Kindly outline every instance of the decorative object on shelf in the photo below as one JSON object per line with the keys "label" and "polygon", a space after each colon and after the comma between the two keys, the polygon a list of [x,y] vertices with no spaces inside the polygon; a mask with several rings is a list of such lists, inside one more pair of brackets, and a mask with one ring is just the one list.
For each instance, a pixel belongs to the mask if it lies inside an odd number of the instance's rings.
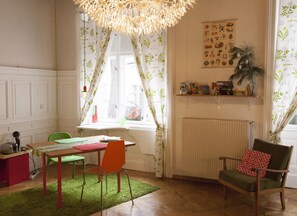
{"label": "decorative object on shelf", "polygon": [[218,91],[216,82],[212,82],[212,88],[210,92],[211,95],[218,95]]}
{"label": "decorative object on shelf", "polygon": [[233,85],[232,81],[217,81],[216,83],[216,87],[219,95],[232,95],[234,94],[233,91],[234,86]]}
{"label": "decorative object on shelf", "polygon": [[204,83],[190,82],[184,82],[180,83],[180,89],[179,93],[182,95],[210,95],[210,89],[209,85]]}
{"label": "decorative object on shelf", "polygon": [[196,83],[192,82],[188,82],[187,84],[186,82],[187,89],[187,93],[190,94],[197,94],[198,92],[198,88]]}
{"label": "decorative object on shelf", "polygon": [[186,12],[188,8],[193,6],[196,0],[159,1],[155,0],[115,0],[111,1],[105,0],[73,0],[75,4],[77,4],[80,9],[89,15],[92,20],[96,22],[98,26],[133,36],[136,36],[144,34],[150,34],[175,25]]}
{"label": "decorative object on shelf", "polygon": [[188,94],[186,83],[180,83],[180,94]]}
{"label": "decorative object on shelf", "polygon": [[246,91],[244,90],[234,90],[234,95],[239,96],[245,96],[246,95]]}
{"label": "decorative object on shelf", "polygon": [[231,60],[231,56],[229,51],[234,45],[235,41],[236,19],[230,19],[228,20],[215,21],[207,22],[203,22],[203,67],[211,68],[212,67],[233,67],[233,60]]}
{"label": "decorative object on shelf", "polygon": [[[247,96],[254,96],[255,94],[255,79],[256,77],[264,74],[264,70],[255,64],[254,49],[248,45],[244,45],[240,47],[234,47],[230,49],[230,53],[232,56],[231,60],[234,61],[232,60],[238,59],[237,65],[234,70],[234,74],[232,74],[229,78],[229,80],[233,81],[234,80],[238,80],[236,84],[241,85],[244,80],[247,80],[251,82],[248,85],[250,86],[246,88],[247,92]],[[247,91],[250,89],[250,92]]]}
{"label": "decorative object on shelf", "polygon": [[210,89],[209,85],[205,84],[198,86],[201,88],[202,94],[203,95],[210,95]]}

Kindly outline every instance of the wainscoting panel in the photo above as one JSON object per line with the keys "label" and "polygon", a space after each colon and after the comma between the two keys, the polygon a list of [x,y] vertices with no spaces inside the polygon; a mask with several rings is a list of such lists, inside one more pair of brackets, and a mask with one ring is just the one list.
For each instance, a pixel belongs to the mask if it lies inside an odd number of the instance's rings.
{"label": "wainscoting panel", "polygon": [[36,81],[36,117],[40,119],[45,119],[48,117],[49,113],[49,91],[48,82],[46,81]]}
{"label": "wainscoting panel", "polygon": [[8,98],[5,96],[8,95],[8,81],[6,80],[0,80],[0,120],[3,121],[7,121],[8,119]]}
{"label": "wainscoting panel", "polygon": [[[15,131],[20,131],[20,136],[21,146],[25,146],[30,143],[46,141],[49,134],[58,130],[57,111],[57,72],[52,70],[34,69],[10,67],[0,67],[0,144],[3,143],[15,140],[12,134]],[[40,161],[36,158],[34,162],[36,163],[36,168],[40,167]],[[32,159],[30,161],[30,171],[34,168]],[[31,153],[30,156],[32,158]]]}
{"label": "wainscoting panel", "polygon": [[58,96],[59,106],[58,104],[59,109],[58,114],[59,118],[66,119],[71,119],[76,118],[76,113],[77,105],[76,100],[77,102],[76,85],[76,79],[70,78],[60,78],[58,84]]}
{"label": "wainscoting panel", "polygon": [[49,118],[56,118],[57,114],[57,85],[56,78],[51,78],[50,82],[48,82],[48,93],[49,91],[48,100]]}
{"label": "wainscoting panel", "polygon": [[33,111],[32,108],[32,102],[33,98],[32,91],[32,81],[28,80],[18,80],[16,81],[12,81],[12,85],[13,87],[12,91],[13,99],[13,108],[12,117],[14,122],[17,122],[19,118],[20,120],[25,119],[32,120]]}

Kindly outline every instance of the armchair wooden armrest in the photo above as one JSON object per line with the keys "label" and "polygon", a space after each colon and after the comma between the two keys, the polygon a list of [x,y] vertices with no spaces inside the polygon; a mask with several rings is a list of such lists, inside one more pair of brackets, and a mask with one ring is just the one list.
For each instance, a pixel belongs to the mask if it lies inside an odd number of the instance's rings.
{"label": "armchair wooden armrest", "polygon": [[283,180],[282,178],[281,184],[283,188],[284,186],[284,184],[286,179],[287,173],[290,171],[286,169],[287,170],[278,170],[274,169],[260,168],[252,168],[251,170],[255,172],[256,172],[256,183],[257,193],[261,192],[260,191],[260,181],[261,183],[260,179],[261,179],[260,175],[260,171],[272,172],[277,173],[285,173],[283,177],[285,178]]}
{"label": "armchair wooden armrest", "polygon": [[226,170],[227,168],[226,161],[229,160],[237,161],[241,161],[241,159],[229,157],[222,156],[218,158],[220,159],[218,160],[223,160],[223,169]]}
{"label": "armchair wooden armrest", "polygon": [[221,157],[220,155],[219,160],[226,160],[227,159],[232,160],[241,161],[241,159],[228,157],[222,156]]}
{"label": "armchair wooden armrest", "polygon": [[261,171],[271,172],[282,173],[287,173],[290,171],[288,170],[277,170],[273,169],[259,168],[252,168],[252,171],[258,172]]}

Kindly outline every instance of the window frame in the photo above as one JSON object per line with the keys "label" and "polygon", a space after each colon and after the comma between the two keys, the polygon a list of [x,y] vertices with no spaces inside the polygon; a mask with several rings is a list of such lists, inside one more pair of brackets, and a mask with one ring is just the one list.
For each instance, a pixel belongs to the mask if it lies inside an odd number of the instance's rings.
{"label": "window frame", "polygon": [[[146,121],[142,119],[141,121],[127,120],[125,118],[125,114],[126,106],[123,104],[126,104],[125,97],[125,93],[123,94],[121,93],[125,91],[123,76],[124,73],[120,73],[121,63],[121,58],[124,56],[133,57],[136,68],[138,71],[135,60],[135,56],[133,50],[130,52],[126,51],[122,52],[120,51],[122,38],[118,38],[118,33],[112,33],[112,40],[109,42],[113,43],[113,40],[116,40],[116,48],[114,52],[111,51],[107,57],[107,62],[109,62],[111,57],[115,57],[116,61],[117,79],[118,81],[116,95],[116,118],[114,119],[107,118],[103,119],[98,119],[96,123],[92,123],[92,111],[94,106],[98,104],[94,102],[93,103],[87,115],[87,122],[82,126],[89,126],[96,127],[97,124],[101,128],[106,126],[106,128],[111,127],[122,127],[139,130],[155,130],[156,126],[153,117],[148,108],[147,100],[146,98],[142,99],[145,101],[141,108],[147,108],[149,113],[151,121]],[[141,82],[141,87],[142,91],[144,91],[143,87]],[[125,119],[122,123],[120,119]],[[106,66],[105,68],[104,70],[106,70]],[[106,73],[106,71],[103,72]]]}

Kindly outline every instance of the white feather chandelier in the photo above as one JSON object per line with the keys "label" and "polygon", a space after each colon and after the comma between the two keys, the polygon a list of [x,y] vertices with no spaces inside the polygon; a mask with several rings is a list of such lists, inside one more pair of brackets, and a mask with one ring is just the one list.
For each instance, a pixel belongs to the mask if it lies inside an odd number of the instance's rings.
{"label": "white feather chandelier", "polygon": [[144,35],[153,33],[165,28],[174,26],[186,12],[189,7],[192,7],[196,0],[73,0],[75,4],[94,21],[96,22],[98,26],[110,29],[133,36]]}

